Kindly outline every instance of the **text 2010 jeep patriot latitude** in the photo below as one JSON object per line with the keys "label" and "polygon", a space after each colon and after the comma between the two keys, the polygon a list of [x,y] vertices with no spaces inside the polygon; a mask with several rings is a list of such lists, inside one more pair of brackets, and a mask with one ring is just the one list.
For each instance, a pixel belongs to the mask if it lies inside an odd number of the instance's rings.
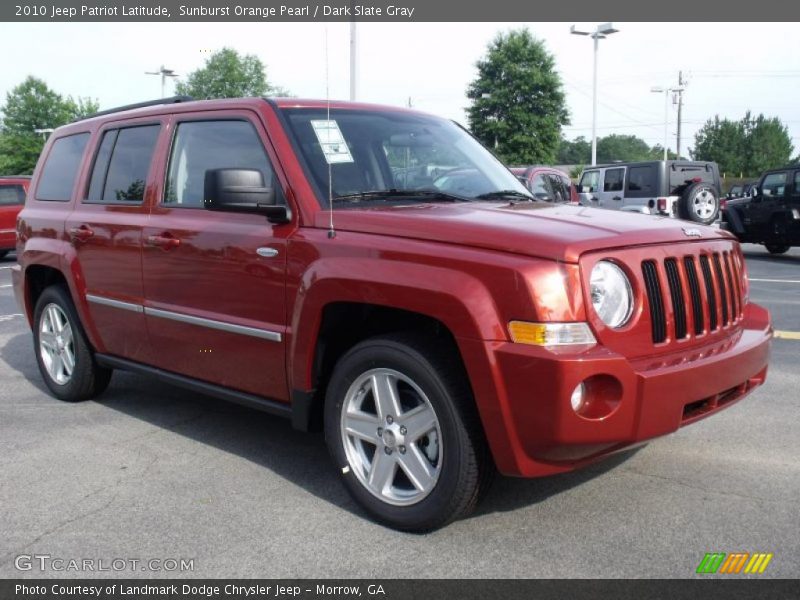
{"label": "text 2010 jeep patriot latitude", "polygon": [[[512,174],[465,131],[450,121],[407,110],[351,103],[252,99],[193,102],[171,101],[101,114],[57,129],[45,147],[19,220],[15,292],[31,323],[39,368],[52,394],[68,402],[93,398],[107,386],[113,369],[140,371],[213,395],[290,417],[299,430],[323,426],[337,472],[356,500],[379,521],[401,529],[423,531],[438,527],[472,509],[495,471],[531,478],[570,470],[633,443],[663,435],[732,404],[765,380],[772,328],[767,310],[749,302],[744,261],[737,241],[726,232],[656,217],[537,202]],[[455,173],[459,186],[438,187]]]}

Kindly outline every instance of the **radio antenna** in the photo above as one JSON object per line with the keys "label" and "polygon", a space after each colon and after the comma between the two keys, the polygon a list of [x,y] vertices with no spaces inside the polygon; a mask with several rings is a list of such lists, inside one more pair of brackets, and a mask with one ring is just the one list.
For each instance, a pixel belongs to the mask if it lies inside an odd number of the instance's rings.
{"label": "radio antenna", "polygon": [[[328,28],[326,23],[324,36],[325,44],[325,73],[326,89],[327,125],[326,130],[329,137],[328,141],[330,141],[330,100],[329,77],[328,35]],[[332,165],[330,161],[330,157],[326,156],[326,160],[328,169],[328,191],[329,213],[329,229],[327,234],[329,239],[334,239],[336,236],[334,225],[332,184]]]}

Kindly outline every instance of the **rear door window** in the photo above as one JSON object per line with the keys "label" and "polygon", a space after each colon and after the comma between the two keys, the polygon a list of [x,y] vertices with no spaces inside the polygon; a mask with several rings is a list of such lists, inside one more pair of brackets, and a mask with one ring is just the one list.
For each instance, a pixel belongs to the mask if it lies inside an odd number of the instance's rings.
{"label": "rear door window", "polygon": [[624,168],[616,168],[612,169],[607,169],[605,173],[603,192],[611,192],[622,191],[623,187],[623,182],[625,170]]}
{"label": "rear door window", "polygon": [[85,148],[89,138],[89,133],[81,133],[59,138],[54,142],[45,162],[37,188],[35,197],[39,200],[56,201],[67,201],[71,200],[73,190]]}
{"label": "rear door window", "polygon": [[24,188],[20,185],[0,185],[0,206],[10,206],[23,205],[25,200],[25,195]]}
{"label": "rear door window", "polygon": [[657,173],[655,165],[648,165],[644,166],[637,166],[631,167],[628,171],[628,177],[625,197],[639,198],[644,197],[652,197],[657,195],[656,188]]}
{"label": "rear door window", "polygon": [[160,129],[160,125],[148,125],[105,131],[95,160],[86,201],[108,203],[139,203],[143,201],[145,186],[154,150]]}

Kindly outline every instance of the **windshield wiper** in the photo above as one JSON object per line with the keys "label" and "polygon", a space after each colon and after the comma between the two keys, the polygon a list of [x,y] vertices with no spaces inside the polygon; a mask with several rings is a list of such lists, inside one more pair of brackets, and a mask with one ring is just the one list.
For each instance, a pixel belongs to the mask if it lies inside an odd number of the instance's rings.
{"label": "windshield wiper", "polygon": [[479,200],[491,200],[510,197],[515,198],[521,198],[530,201],[537,201],[533,196],[514,190],[499,190],[478,195],[475,198]]}
{"label": "windshield wiper", "polygon": [[465,197],[436,190],[416,190],[389,189],[385,190],[374,190],[355,193],[351,194],[339,195],[333,198],[333,203],[346,202],[355,202],[386,199],[393,198],[423,198],[428,201],[468,202],[471,199]]}

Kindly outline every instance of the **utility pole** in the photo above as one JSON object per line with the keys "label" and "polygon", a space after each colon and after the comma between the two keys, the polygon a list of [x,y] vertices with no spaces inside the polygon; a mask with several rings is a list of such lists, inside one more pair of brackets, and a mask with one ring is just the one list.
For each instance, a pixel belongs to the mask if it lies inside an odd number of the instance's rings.
{"label": "utility pole", "polygon": [[358,91],[358,69],[357,26],[356,22],[354,19],[350,24],[350,101],[357,101]]}
{"label": "utility pole", "polygon": [[682,114],[682,95],[684,88],[684,81],[682,71],[679,71],[678,86],[676,92],[678,96],[677,123],[677,133],[676,148],[677,158],[680,159],[681,155],[681,136]]}

